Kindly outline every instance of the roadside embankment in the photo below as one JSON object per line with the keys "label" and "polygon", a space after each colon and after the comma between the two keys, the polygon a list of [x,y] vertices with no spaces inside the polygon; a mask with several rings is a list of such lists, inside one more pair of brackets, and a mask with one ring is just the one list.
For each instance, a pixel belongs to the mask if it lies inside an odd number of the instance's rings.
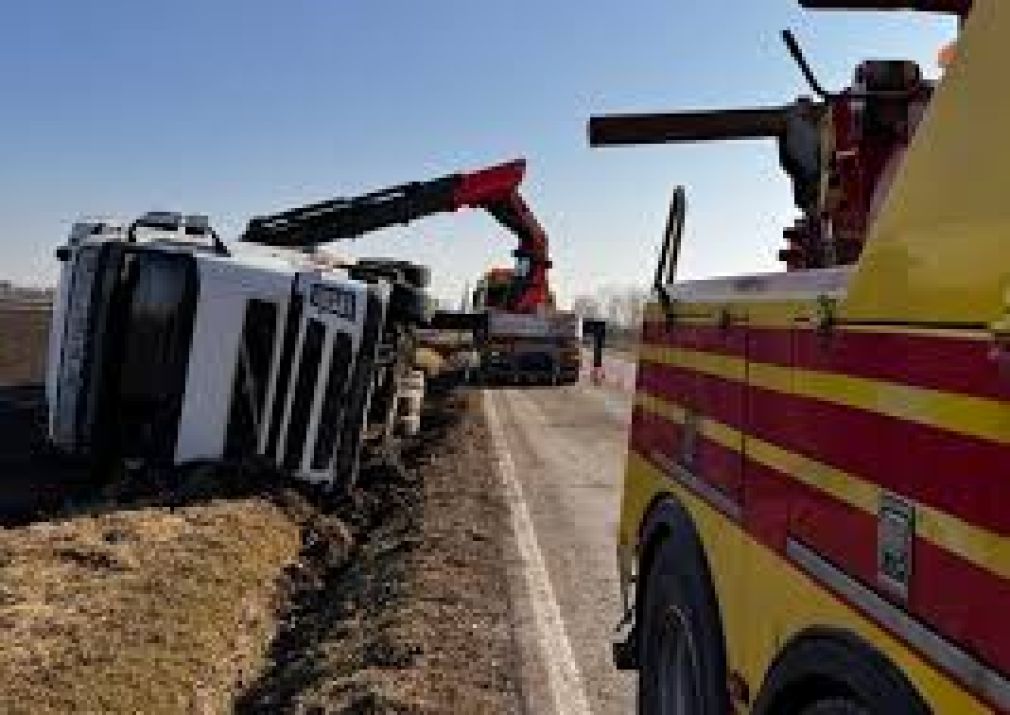
{"label": "roadside embankment", "polygon": [[[41,460],[31,452],[41,426],[38,388],[4,389],[11,401],[2,417],[23,432],[16,445],[0,438],[0,452],[13,452],[23,499],[8,502],[21,509],[0,533],[0,702],[3,712],[435,712],[458,711],[511,712],[518,708],[516,664],[504,558],[507,513],[489,456],[488,437],[474,393],[437,393],[426,406],[421,434],[406,443],[398,461],[366,464],[356,489],[342,499],[327,498],[269,473],[199,469],[177,474],[125,475],[94,485],[67,465]],[[45,485],[45,499],[35,498],[39,484]]]}
{"label": "roadside embankment", "polygon": [[239,712],[514,712],[519,709],[516,653],[513,637],[503,539],[508,532],[508,514],[490,459],[489,439],[475,392],[436,396],[425,411],[422,435],[405,449],[400,464],[366,471],[359,496],[340,509],[355,536],[355,550],[346,567],[312,562],[292,580],[287,610],[270,651],[270,663],[239,702]]}

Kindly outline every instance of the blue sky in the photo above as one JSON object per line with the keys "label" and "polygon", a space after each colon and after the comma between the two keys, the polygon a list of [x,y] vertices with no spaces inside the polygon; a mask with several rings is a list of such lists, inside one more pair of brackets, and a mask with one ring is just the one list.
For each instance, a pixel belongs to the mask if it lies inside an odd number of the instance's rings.
{"label": "blue sky", "polygon": [[[523,156],[530,162],[524,192],[551,236],[556,289],[563,300],[603,285],[643,283],[648,277],[673,184],[687,184],[690,208],[681,274],[689,277],[774,268],[781,227],[793,215],[787,185],[779,173],[772,142],[590,150],[585,139],[585,119],[594,112],[779,104],[806,90],[777,35],[784,26],[793,28],[827,86],[845,84],[854,63],[864,57],[914,57],[935,75],[937,49],[954,35],[953,20],[901,13],[803,13],[789,0],[644,0],[633,2],[283,0],[137,2],[130,0],[7,0],[0,7],[4,36],[0,55],[0,277],[37,285],[54,281],[53,252],[75,218],[85,214],[134,215],[154,207],[208,213],[226,239],[238,234],[249,215]],[[487,216],[471,213],[434,218],[339,247],[348,254],[405,256],[433,265],[435,292],[453,299],[487,265],[509,263],[513,241]]]}

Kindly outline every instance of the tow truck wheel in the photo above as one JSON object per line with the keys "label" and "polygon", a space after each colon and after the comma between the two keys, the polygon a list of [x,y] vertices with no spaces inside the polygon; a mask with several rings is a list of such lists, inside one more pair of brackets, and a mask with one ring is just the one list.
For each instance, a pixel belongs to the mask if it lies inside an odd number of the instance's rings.
{"label": "tow truck wheel", "polygon": [[713,612],[709,590],[703,581],[707,569],[703,568],[697,546],[690,542],[677,543],[674,539],[667,539],[659,547],[648,573],[640,616],[639,714],[644,715],[723,715],[727,710],[725,683],[725,667],[720,657],[718,616]]}
{"label": "tow truck wheel", "polygon": [[[892,663],[871,645],[846,632],[829,629],[812,629],[799,636],[785,648],[766,678],[754,707],[754,712],[767,713],[789,712],[804,715],[889,715],[894,712],[909,715],[927,715],[930,711],[912,685]],[[819,683],[817,691],[813,694],[820,697],[811,702],[809,686],[811,682]]]}

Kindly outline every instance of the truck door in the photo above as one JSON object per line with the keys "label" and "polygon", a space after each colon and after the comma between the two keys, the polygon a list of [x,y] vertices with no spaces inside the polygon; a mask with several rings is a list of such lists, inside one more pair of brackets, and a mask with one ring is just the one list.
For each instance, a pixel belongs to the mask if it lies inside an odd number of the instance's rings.
{"label": "truck door", "polygon": [[707,487],[713,490],[713,496],[723,502],[724,509],[732,518],[739,514],[743,493],[743,427],[745,418],[747,329],[745,316],[731,306],[720,306],[711,311],[704,321],[684,336],[687,350],[684,354],[687,362],[694,364],[695,398],[685,413],[684,432],[684,458],[697,478]]}
{"label": "truck door", "polygon": [[743,488],[743,437],[746,397],[747,314],[735,303],[722,301],[729,287],[720,280],[696,284],[697,291],[674,296],[679,288],[675,281],[686,210],[685,190],[678,186],[673,191],[654,284],[666,317],[661,321],[646,321],[643,341],[654,358],[639,361],[639,391],[660,398],[656,406],[665,415],[661,420],[650,419],[644,433],[648,435],[649,447],[666,465],[691,482],[690,487],[714,507],[733,520],[739,517]]}
{"label": "truck door", "polygon": [[647,321],[643,341],[645,348],[638,367],[638,389],[641,399],[646,401],[646,409],[639,413],[633,430],[642,451],[650,455],[664,471],[690,483],[685,486],[730,519],[738,519],[743,491],[743,437],[741,425],[744,418],[746,362],[746,327],[744,323],[726,320],[723,307],[691,306],[678,308],[676,321],[670,326],[664,321]]}
{"label": "truck door", "polygon": [[960,327],[935,327],[928,331],[914,325],[861,326],[841,325],[825,330],[797,328],[794,338],[794,401],[798,407],[792,433],[787,433],[791,450],[802,455],[793,462],[798,480],[789,514],[789,551],[794,559],[804,555],[808,562],[829,566],[827,578],[852,580],[863,598],[887,600],[893,614],[907,613],[941,636],[1006,672],[1010,665],[1010,621],[991,617],[1010,600],[1010,584],[999,575],[1007,539],[1007,466],[1010,462],[1006,433],[1006,383],[988,335]]}

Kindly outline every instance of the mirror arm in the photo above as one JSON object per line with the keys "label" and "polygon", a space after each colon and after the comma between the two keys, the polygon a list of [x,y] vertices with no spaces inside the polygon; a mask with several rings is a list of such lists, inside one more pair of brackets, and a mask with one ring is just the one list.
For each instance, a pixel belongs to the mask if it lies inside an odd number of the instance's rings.
{"label": "mirror arm", "polygon": [[675,301],[670,294],[669,290],[666,285],[655,286],[657,297],[662,308],[667,325],[672,325],[675,320],[676,315],[675,308]]}
{"label": "mirror arm", "polygon": [[653,283],[653,287],[666,316],[668,322],[672,322],[674,315],[674,301],[668,289],[668,284],[673,283],[678,262],[686,208],[685,190],[681,185],[674,188],[667,223],[664,231],[659,260]]}
{"label": "mirror arm", "polygon": [[798,42],[793,34],[790,30],[786,29],[782,31],[781,35],[789,53],[800,70],[812,91],[822,99],[828,101],[838,96],[824,89],[814,74],[801,49]]}

